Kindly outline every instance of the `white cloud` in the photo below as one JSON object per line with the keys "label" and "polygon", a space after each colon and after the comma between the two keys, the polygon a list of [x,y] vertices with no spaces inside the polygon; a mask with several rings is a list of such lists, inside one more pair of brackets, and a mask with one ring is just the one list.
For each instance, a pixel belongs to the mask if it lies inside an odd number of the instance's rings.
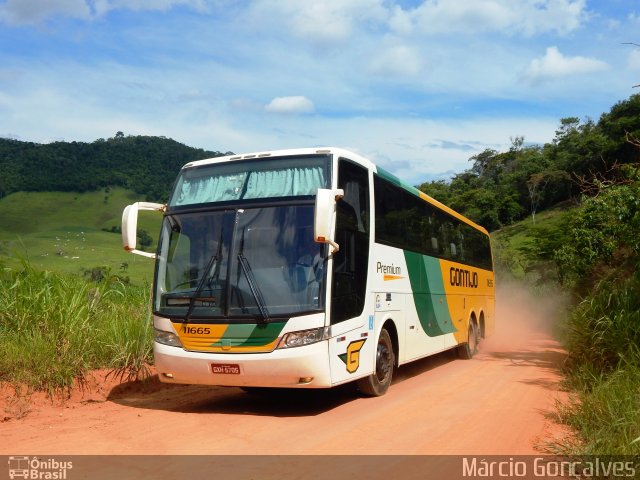
{"label": "white cloud", "polygon": [[422,61],[418,52],[413,48],[406,46],[395,46],[382,51],[371,61],[369,71],[374,74],[389,77],[401,77],[414,76],[420,72],[422,65]]}
{"label": "white cloud", "polygon": [[312,113],[315,108],[313,102],[303,96],[287,96],[285,97],[275,97],[270,103],[265,106],[265,111],[270,113],[291,114]]}
{"label": "white cloud", "polygon": [[113,10],[122,9],[127,9],[135,11],[167,11],[176,6],[186,6],[199,11],[207,11],[209,6],[219,0],[91,0],[9,0],[0,6],[0,20],[13,25],[27,25],[38,24],[51,17],[58,16],[83,19],[87,20],[101,16]]}
{"label": "white cloud", "polygon": [[[542,33],[555,33],[563,35],[573,32],[580,28],[586,20],[588,16],[586,9],[586,0],[548,0],[544,1],[529,0],[526,7],[519,16],[519,23],[524,29],[526,34],[532,35]],[[518,2],[509,2],[513,5],[518,5]]]}
{"label": "white cloud", "polygon": [[90,18],[91,12],[89,7],[84,0],[6,0],[8,1],[0,6],[0,19],[9,24],[19,25],[32,24],[36,24],[48,17],[54,15],[60,15],[77,18]]}
{"label": "white cloud", "polygon": [[353,36],[359,27],[370,23],[376,25],[385,23],[389,15],[388,9],[384,7],[382,0],[308,0],[304,1],[294,0],[255,0],[251,6],[248,13],[253,18],[255,23],[263,24],[280,24],[287,29],[296,37],[318,46],[333,45],[342,43]]}
{"label": "white cloud", "polygon": [[399,6],[395,6],[391,15],[389,19],[389,25],[392,31],[400,35],[408,35],[412,34],[414,30],[413,19],[411,13],[403,9]]}
{"label": "white cloud", "polygon": [[421,29],[427,33],[470,32],[487,31],[506,28],[515,21],[514,14],[509,9],[509,5],[502,5],[498,2],[491,1],[463,2],[449,2],[434,0],[428,0],[416,9],[414,16],[415,20]]}
{"label": "white cloud", "polygon": [[579,56],[569,57],[565,56],[555,47],[548,47],[544,56],[539,58],[533,59],[530,63],[524,74],[525,78],[532,84],[538,84],[542,82],[568,76],[586,74],[606,70],[608,67],[607,63],[596,59]]}
{"label": "white cloud", "polygon": [[[466,2],[439,0],[425,0],[422,4],[409,12],[416,29],[428,34],[472,34],[480,32],[500,32],[510,34],[522,34],[530,36],[542,33],[551,33],[566,34],[579,28],[585,19],[586,0],[479,0]],[[391,25],[397,31],[409,31],[408,18],[396,10],[391,18]]]}

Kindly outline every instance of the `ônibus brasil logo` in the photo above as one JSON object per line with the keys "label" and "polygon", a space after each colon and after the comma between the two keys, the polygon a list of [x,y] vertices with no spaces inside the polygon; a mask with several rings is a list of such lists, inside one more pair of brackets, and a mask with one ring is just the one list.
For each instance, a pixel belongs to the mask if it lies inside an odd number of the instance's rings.
{"label": "\u00f4nibus brasil logo", "polygon": [[73,469],[73,462],[69,461],[61,461],[51,458],[44,459],[36,456],[31,457],[27,456],[9,456],[8,462],[9,476],[11,480],[18,478],[44,480],[67,480],[67,471]]}

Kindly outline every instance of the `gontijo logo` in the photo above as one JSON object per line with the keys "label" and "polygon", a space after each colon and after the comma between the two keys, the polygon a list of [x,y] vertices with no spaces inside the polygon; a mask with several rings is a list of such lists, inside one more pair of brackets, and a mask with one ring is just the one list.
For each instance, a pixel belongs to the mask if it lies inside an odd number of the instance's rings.
{"label": "gontijo logo", "polygon": [[345,363],[347,371],[350,373],[353,373],[357,371],[359,367],[360,355],[360,351],[366,341],[366,338],[359,340],[353,341],[348,345],[346,353],[339,355],[339,358]]}
{"label": "gontijo logo", "polygon": [[453,286],[465,287],[474,288],[478,288],[478,273],[467,270],[454,267],[450,267],[450,284]]}
{"label": "gontijo logo", "polygon": [[43,480],[63,480],[67,479],[67,470],[73,469],[73,462],[69,461],[59,461],[51,458],[47,459],[39,459],[38,457],[18,456],[10,456],[8,460],[9,474],[9,479],[21,478]]}

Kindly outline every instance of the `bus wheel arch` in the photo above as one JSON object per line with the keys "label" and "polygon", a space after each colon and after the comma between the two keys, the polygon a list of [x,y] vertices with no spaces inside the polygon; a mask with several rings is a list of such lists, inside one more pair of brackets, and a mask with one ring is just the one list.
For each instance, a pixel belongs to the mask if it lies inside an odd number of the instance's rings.
{"label": "bus wheel arch", "polygon": [[398,346],[397,331],[393,322],[389,319],[382,328],[378,337],[376,345],[376,355],[375,370],[371,375],[357,380],[356,385],[361,394],[365,396],[381,396],[385,394],[391,383],[398,360]]}
{"label": "bus wheel arch", "polygon": [[480,313],[480,319],[478,327],[478,338],[481,339],[485,339],[486,337],[486,329],[484,313],[482,310]]}

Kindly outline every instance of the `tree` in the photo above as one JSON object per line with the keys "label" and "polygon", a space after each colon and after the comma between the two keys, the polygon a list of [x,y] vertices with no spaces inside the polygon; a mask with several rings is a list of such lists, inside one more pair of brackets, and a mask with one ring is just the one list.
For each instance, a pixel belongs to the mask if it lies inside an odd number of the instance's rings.
{"label": "tree", "polygon": [[565,117],[560,120],[560,125],[555,133],[556,136],[554,142],[558,142],[564,137],[569,134],[576,131],[580,123],[580,119],[577,117]]}
{"label": "tree", "polygon": [[530,210],[533,224],[535,222],[535,215],[540,203],[544,196],[545,189],[551,181],[566,180],[570,180],[570,177],[568,173],[562,170],[555,170],[551,171],[544,171],[532,175],[527,182],[527,188],[529,193],[530,205]]}
{"label": "tree", "polygon": [[468,161],[473,161],[473,165],[470,170],[479,177],[482,177],[489,168],[494,162],[495,157],[500,153],[495,150],[488,148],[482,152],[478,154],[471,157]]}

